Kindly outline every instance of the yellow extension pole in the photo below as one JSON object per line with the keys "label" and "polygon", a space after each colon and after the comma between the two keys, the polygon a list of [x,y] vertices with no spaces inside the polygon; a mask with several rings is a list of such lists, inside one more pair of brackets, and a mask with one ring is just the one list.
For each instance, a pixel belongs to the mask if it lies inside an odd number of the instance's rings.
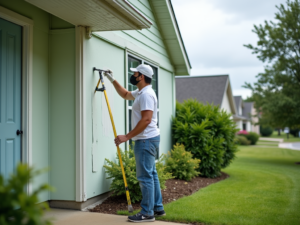
{"label": "yellow extension pole", "polygon": [[[123,177],[126,193],[127,200],[128,204],[128,210],[129,212],[133,212],[133,208],[131,203],[129,191],[128,187],[125,173],[122,161],[120,150],[119,146],[117,146],[117,150],[120,163]],[[105,88],[104,90],[103,90],[107,105],[111,121],[113,129],[115,139],[117,136],[117,134],[113,118],[110,106],[107,95]],[[97,87],[95,91],[95,93],[101,81],[103,87],[104,85],[104,81],[103,83],[101,79],[100,78],[97,84]]]}

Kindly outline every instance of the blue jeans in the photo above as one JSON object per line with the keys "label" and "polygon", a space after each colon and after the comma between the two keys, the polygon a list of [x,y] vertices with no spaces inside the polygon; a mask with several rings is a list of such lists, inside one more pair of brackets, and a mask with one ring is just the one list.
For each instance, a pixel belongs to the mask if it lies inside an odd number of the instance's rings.
{"label": "blue jeans", "polygon": [[163,210],[162,198],[160,186],[155,164],[155,156],[158,152],[160,140],[160,135],[152,138],[147,139],[143,139],[135,141],[134,150],[135,157],[136,161],[136,174],[141,190],[142,194],[141,209],[142,207],[141,214],[148,216],[153,216],[155,211],[159,211]]}

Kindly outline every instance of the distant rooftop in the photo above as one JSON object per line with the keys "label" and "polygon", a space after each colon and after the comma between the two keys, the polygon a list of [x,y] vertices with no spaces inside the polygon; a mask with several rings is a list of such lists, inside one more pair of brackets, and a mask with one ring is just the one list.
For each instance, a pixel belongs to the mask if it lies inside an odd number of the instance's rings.
{"label": "distant rooftop", "polygon": [[176,76],[176,99],[179,103],[190,98],[196,98],[200,102],[206,103],[206,102],[221,106],[227,83],[228,83],[229,75],[216,75],[212,76]]}

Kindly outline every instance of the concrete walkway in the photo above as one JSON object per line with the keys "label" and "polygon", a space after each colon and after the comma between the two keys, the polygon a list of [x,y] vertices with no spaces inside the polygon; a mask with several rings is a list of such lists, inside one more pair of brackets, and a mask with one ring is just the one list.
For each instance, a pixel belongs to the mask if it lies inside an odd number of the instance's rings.
{"label": "concrete walkway", "polygon": [[[56,209],[50,209],[46,214],[45,218],[51,218],[53,222],[54,225],[101,225],[99,224],[108,225],[114,225],[135,224],[133,223],[132,223],[127,220],[127,216],[122,216],[107,214],[87,212],[78,211],[74,210]],[[155,221],[155,225],[178,225],[178,223],[167,222],[159,221]],[[149,222],[145,222],[143,223],[138,223],[141,224],[149,224]],[[181,223],[181,225],[185,225],[183,224]]]}
{"label": "concrete walkway", "polygon": [[279,143],[279,146],[277,147],[282,148],[286,148],[294,150],[299,150],[300,152],[300,142],[296,142],[292,143]]}
{"label": "concrete walkway", "polygon": [[283,142],[285,140],[281,138],[266,138],[260,137],[259,140],[268,141],[281,142]]}

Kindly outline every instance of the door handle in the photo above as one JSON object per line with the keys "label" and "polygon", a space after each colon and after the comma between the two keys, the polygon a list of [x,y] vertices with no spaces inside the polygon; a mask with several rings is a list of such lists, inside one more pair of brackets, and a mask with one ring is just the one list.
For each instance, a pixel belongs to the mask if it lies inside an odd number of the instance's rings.
{"label": "door handle", "polygon": [[23,134],[23,131],[21,130],[17,130],[16,134],[18,135]]}

